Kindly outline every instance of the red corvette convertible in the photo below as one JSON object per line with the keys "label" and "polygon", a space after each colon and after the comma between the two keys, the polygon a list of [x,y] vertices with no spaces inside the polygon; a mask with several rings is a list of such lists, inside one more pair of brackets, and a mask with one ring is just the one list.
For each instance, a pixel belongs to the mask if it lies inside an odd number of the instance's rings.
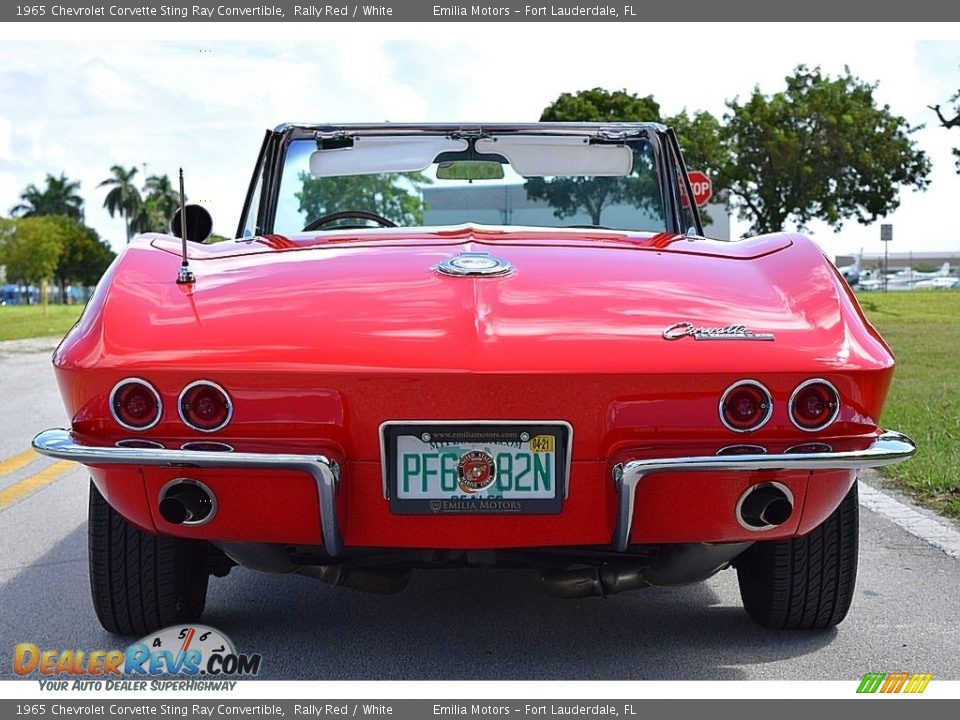
{"label": "red corvette convertible", "polygon": [[858,552],[857,472],[907,459],[916,450],[909,438],[877,425],[895,365],[889,347],[865,319],[851,291],[815,244],[799,234],[776,234],[731,242],[705,238],[675,134],[658,124],[390,125],[283,125],[265,135],[235,239],[210,244],[211,218],[194,205],[176,215],[171,235],[142,235],[115,262],[53,359],[72,427],[41,432],[33,444],[42,453],[83,463],[90,468],[89,540],[92,595],[99,620],[111,633],[134,634],[200,618],[210,575],[223,576],[234,564],[271,573],[297,573],[358,590],[386,593],[402,590],[413,569],[458,566],[537,567],[546,592],[572,598],[700,581],[727,567],[736,568],[746,613],[767,628],[823,628],[841,622],[853,598]]}

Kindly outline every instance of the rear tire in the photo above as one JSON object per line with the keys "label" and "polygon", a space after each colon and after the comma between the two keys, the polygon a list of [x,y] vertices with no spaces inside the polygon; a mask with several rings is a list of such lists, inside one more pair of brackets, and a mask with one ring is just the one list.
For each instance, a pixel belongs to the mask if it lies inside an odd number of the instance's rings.
{"label": "rear tire", "polygon": [[203,613],[208,583],[208,545],[204,542],[158,536],[145,533],[129,523],[110,506],[91,481],[89,494],[88,533],[89,567],[92,600],[99,621],[107,631],[120,635],[142,635],[171,625],[197,621]]}
{"label": "rear tire", "polygon": [[755,622],[769,629],[820,629],[835,626],[845,618],[852,601],[857,573],[859,522],[858,491],[856,481],[839,506],[824,523],[804,537],[782,541],[759,541],[736,560],[740,591],[745,610]]}

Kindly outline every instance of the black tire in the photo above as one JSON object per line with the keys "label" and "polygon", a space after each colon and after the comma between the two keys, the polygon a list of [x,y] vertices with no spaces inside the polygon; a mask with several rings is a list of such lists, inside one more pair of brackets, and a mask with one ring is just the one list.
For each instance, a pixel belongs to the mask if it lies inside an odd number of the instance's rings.
{"label": "black tire", "polygon": [[835,626],[844,619],[852,602],[857,572],[859,523],[858,490],[855,482],[840,505],[825,522],[804,537],[783,541],[760,541],[735,560],[741,595],[745,610],[755,622],[769,629],[820,629]]}
{"label": "black tire", "polygon": [[208,545],[204,542],[152,535],[144,532],[129,523],[110,506],[91,481],[89,494],[88,533],[89,569],[92,600],[99,621],[107,631],[120,635],[142,635],[171,625],[197,621],[203,613],[208,583]]}

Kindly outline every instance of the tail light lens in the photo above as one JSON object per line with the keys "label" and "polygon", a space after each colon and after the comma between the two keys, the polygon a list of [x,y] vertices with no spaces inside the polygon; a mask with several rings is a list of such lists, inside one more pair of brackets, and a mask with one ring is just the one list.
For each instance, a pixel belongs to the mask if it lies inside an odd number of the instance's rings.
{"label": "tail light lens", "polygon": [[231,401],[225,390],[217,384],[207,381],[197,381],[187,386],[181,393],[178,402],[179,413],[183,422],[193,429],[203,432],[215,432],[225,427],[231,421],[233,409]]}
{"label": "tail light lens", "polygon": [[122,381],[113,388],[110,398],[110,406],[111,412],[116,422],[125,428],[137,431],[144,431],[150,429],[159,422],[162,412],[162,402],[158,392],[146,381],[135,378],[131,378]]}
{"label": "tail light lens", "polygon": [[813,432],[824,429],[834,421],[839,413],[840,405],[839,395],[835,387],[827,381],[820,379],[812,379],[800,384],[794,391],[789,402],[789,412],[791,420],[795,426],[804,431]]}
{"label": "tail light lens", "polygon": [[773,407],[772,397],[767,389],[760,383],[750,380],[745,380],[734,384],[725,391],[720,401],[720,414],[721,420],[726,427],[735,432],[749,432],[757,430],[764,426],[770,419]]}

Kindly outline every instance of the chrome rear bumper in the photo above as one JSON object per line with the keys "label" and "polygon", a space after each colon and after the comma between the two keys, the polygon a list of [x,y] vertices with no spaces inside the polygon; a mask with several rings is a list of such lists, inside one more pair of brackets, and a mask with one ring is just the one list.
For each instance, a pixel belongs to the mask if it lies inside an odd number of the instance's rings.
{"label": "chrome rear bumper", "polygon": [[325,551],[332,557],[340,554],[343,546],[336,513],[335,499],[339,478],[339,467],[335,461],[319,455],[250,453],[156,448],[139,448],[85,445],[78,442],[70,431],[52,428],[37,435],[32,444],[37,452],[60,459],[75,461],[87,465],[106,465],[110,464],[155,466],[177,468],[205,467],[289,470],[305,472],[314,478],[317,488],[321,526]]}
{"label": "chrome rear bumper", "polygon": [[[279,454],[84,445],[77,441],[71,432],[60,428],[41,432],[33,441],[33,448],[43,454],[88,465],[126,464],[177,468],[204,467],[290,470],[304,472],[312,476],[316,482],[324,546],[328,555],[335,556],[342,552],[343,545],[336,513],[335,498],[339,481],[339,467],[335,461],[319,455]],[[612,541],[615,550],[623,552],[629,546],[636,489],[642,477],[661,472],[845,469],[861,469],[894,464],[907,459],[915,453],[916,445],[907,436],[894,432],[884,432],[876,437],[864,440],[864,446],[856,449],[807,453],[693,456],[636,460],[614,467],[613,478],[619,493],[617,522]]]}
{"label": "chrome rear bumper", "polygon": [[655,473],[738,470],[742,471],[761,470],[782,471],[786,470],[851,469],[857,470],[895,464],[906,460],[916,452],[916,446],[910,438],[897,432],[885,431],[875,437],[865,439],[863,447],[849,450],[802,453],[696,456],[635,460],[613,467],[613,478],[619,493],[617,522],[613,538],[614,549],[621,552],[627,550],[632,528],[636,488],[642,478]]}

